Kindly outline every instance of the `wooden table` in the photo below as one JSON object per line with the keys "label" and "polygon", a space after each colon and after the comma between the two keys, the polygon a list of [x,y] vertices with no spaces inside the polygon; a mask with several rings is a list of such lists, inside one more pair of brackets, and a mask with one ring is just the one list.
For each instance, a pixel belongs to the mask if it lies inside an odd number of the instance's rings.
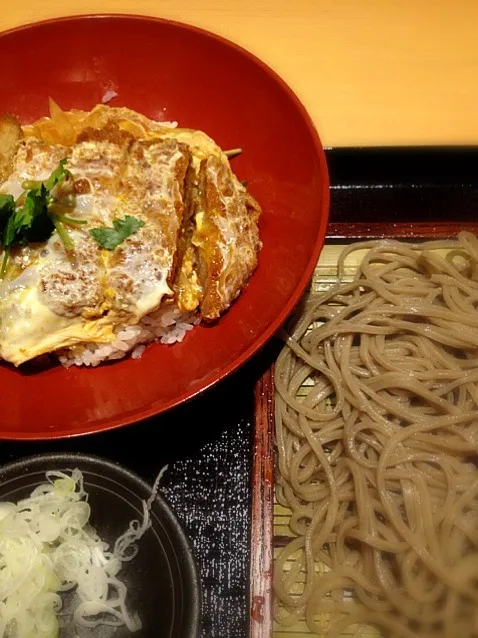
{"label": "wooden table", "polygon": [[148,14],[191,23],[221,34],[251,50],[276,70],[294,88],[309,110],[326,146],[434,144],[478,144],[478,82],[478,40],[476,33],[478,22],[478,2],[471,0],[326,0],[102,0],[26,0],[3,0],[0,21],[1,31],[25,23],[62,15],[105,12]]}

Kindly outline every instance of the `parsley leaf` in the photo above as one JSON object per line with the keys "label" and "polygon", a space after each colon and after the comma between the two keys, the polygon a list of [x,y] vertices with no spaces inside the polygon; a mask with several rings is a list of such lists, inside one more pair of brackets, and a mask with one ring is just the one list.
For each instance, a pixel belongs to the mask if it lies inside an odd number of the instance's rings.
{"label": "parsley leaf", "polygon": [[48,208],[55,202],[55,197],[52,192],[57,185],[61,184],[72,175],[65,167],[67,160],[63,158],[57,167],[46,181],[40,182],[27,181],[23,185],[27,192],[21,197],[22,203],[19,207],[11,195],[0,194],[0,246],[5,250],[0,271],[0,280],[5,273],[11,248],[14,244],[25,244],[29,242],[42,242],[47,240],[56,229],[60,238],[64,245],[66,250],[71,250],[74,246],[63,224],[81,225],[87,222],[54,215]]}
{"label": "parsley leaf", "polygon": [[[0,194],[0,240],[1,238],[1,234],[6,226],[10,217],[15,211],[15,201],[12,195]],[[1,246],[1,240],[0,243]]]}
{"label": "parsley leaf", "polygon": [[9,214],[14,211],[15,205],[15,201],[12,195],[6,194],[0,194],[0,217],[4,215]]}
{"label": "parsley leaf", "polygon": [[59,165],[52,173],[48,179],[43,184],[47,190],[47,191],[51,192],[55,186],[64,182],[68,178],[72,176],[70,171],[64,167],[67,161],[65,157],[64,159],[60,160]]}
{"label": "parsley leaf", "polygon": [[15,238],[16,233],[15,226],[15,214],[10,216],[10,217],[3,231],[2,236],[2,243],[3,247],[8,248],[11,246]]}
{"label": "parsley leaf", "polygon": [[15,210],[8,220],[8,222],[3,232],[2,243],[4,247],[8,248],[14,243],[24,244],[30,241],[44,241],[49,238],[53,231],[54,227],[52,222],[48,216],[48,203],[50,195],[43,183],[39,189],[31,190],[26,194],[24,204]]}
{"label": "parsley leaf", "polygon": [[113,228],[107,227],[102,227],[94,228],[89,231],[92,237],[99,243],[101,247],[107,250],[112,250],[122,243],[125,239],[139,230],[145,223],[141,220],[131,215],[127,215],[122,219],[117,219],[113,221]]}

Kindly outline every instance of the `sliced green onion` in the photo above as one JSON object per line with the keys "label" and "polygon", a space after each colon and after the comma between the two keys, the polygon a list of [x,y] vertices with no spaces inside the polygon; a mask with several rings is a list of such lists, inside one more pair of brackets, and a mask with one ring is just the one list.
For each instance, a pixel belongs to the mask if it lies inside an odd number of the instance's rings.
{"label": "sliced green onion", "polygon": [[46,481],[34,488],[30,495],[17,503],[0,502],[0,523],[2,606],[0,624],[0,635],[21,638],[57,638],[60,634],[60,617],[63,613],[61,591],[76,583],[79,594],[77,604],[71,610],[72,622],[88,630],[99,625],[110,625],[112,617],[116,626],[124,625],[131,633],[141,629],[141,622],[137,614],[131,613],[126,607],[127,585],[120,580],[119,573],[124,563],[132,559],[138,551],[137,543],[151,525],[149,505],[143,500],[143,520],[134,520],[113,546],[103,541],[90,523],[91,510],[83,484],[83,475],[77,468],[67,472],[46,471]]}
{"label": "sliced green onion", "polygon": [[236,149],[232,149],[224,151],[224,154],[230,159],[231,159],[243,153],[242,148],[234,148]]}
{"label": "sliced green onion", "polygon": [[42,181],[32,180],[24,180],[21,185],[23,189],[27,191],[29,190],[33,190],[38,189],[42,186],[43,182]]}
{"label": "sliced green onion", "polygon": [[88,223],[86,220],[79,220],[66,216],[60,214],[55,212],[56,213],[50,212],[50,218],[54,221],[55,219],[66,225],[76,226],[80,226],[85,225]]}
{"label": "sliced green onion", "polygon": [[52,220],[59,237],[66,251],[72,251],[74,247],[73,242],[67,230],[61,221],[57,219],[55,215],[51,215]]}
{"label": "sliced green onion", "polygon": [[7,247],[4,250],[4,254],[0,271],[0,279],[1,281],[4,277],[8,263],[10,249],[11,248]]}

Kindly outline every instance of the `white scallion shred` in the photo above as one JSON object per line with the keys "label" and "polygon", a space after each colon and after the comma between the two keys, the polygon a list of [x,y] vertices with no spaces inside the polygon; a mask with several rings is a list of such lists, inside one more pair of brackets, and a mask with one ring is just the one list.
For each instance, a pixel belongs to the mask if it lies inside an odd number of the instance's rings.
{"label": "white scallion shred", "polygon": [[57,638],[59,633],[59,616],[63,614],[61,593],[74,589],[79,602],[73,612],[73,621],[81,626],[93,628],[99,625],[120,626],[125,625],[133,633],[142,627],[139,615],[130,613],[126,607],[127,586],[118,578],[123,562],[132,560],[138,552],[137,543],[151,524],[150,509],[158,490],[164,467],[155,482],[150,498],[143,502],[143,521],[133,520],[125,533],[118,538],[112,549],[102,540],[89,522],[91,512],[81,473],[78,469],[66,472],[46,472],[46,482],[35,488],[29,497],[16,503],[0,502],[0,638]]}

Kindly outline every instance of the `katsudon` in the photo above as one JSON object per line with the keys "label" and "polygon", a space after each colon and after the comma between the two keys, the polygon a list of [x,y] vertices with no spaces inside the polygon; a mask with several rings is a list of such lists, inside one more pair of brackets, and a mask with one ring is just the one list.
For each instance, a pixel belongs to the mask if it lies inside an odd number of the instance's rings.
{"label": "katsudon", "polygon": [[246,286],[257,265],[261,244],[258,227],[260,206],[232,171],[227,154],[205,133],[154,121],[129,109],[99,105],[89,112],[76,110],[64,112],[52,101],[49,116],[23,128],[12,115],[0,117],[0,358],[17,366],[45,354],[53,354],[65,365],[96,365],[108,359],[118,359],[131,352],[139,358],[147,344],[156,340],[169,345],[181,340],[197,323],[217,321]]}

